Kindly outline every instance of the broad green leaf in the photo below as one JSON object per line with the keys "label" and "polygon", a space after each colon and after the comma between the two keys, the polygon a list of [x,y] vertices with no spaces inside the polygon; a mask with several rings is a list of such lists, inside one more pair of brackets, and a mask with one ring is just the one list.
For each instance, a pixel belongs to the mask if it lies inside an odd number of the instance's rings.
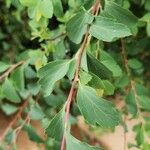
{"label": "broad green leaf", "polygon": [[42,14],[45,18],[51,18],[53,14],[53,5],[51,0],[42,0],[40,4],[40,10]]}
{"label": "broad green leaf", "polygon": [[103,84],[105,85],[104,91],[105,95],[113,95],[114,93],[115,87],[107,80],[103,80]]}
{"label": "broad green leaf", "polygon": [[65,93],[59,93],[61,92],[58,93],[55,91],[54,90],[55,94],[51,93],[49,96],[44,98],[45,102],[50,106],[55,107],[59,107],[63,104],[64,104],[66,99],[67,99],[66,95],[63,94]]}
{"label": "broad green leaf", "polygon": [[115,3],[110,1],[106,1],[106,6],[105,4],[104,12],[108,13],[108,14],[114,18],[116,21],[117,19],[117,22],[125,25],[130,28],[133,28],[136,24],[138,20],[136,16],[132,14],[133,13],[128,10],[123,8]]}
{"label": "broad green leaf", "polygon": [[120,121],[120,116],[118,112],[112,104],[111,102],[107,101],[104,99],[96,95],[96,91],[92,88],[87,86],[84,86],[80,84],[79,87],[77,94],[77,103],[80,110],[85,119],[89,124],[94,125],[98,125],[102,127],[114,127],[118,125]]}
{"label": "broad green leaf", "polygon": [[100,59],[103,64],[111,71],[112,71],[114,77],[117,77],[122,75],[122,71],[120,67],[111,55],[110,55],[106,52],[105,51],[101,51],[100,54]]}
{"label": "broad green leaf", "polygon": [[10,101],[16,103],[20,103],[21,101],[21,100],[15,89],[11,80],[7,79],[6,79],[2,86],[2,90],[4,94],[5,97]]}
{"label": "broad green leaf", "polygon": [[11,77],[17,90],[19,91],[23,91],[25,87],[24,73],[24,66],[20,66],[22,67],[17,68],[13,73]]}
{"label": "broad green leaf", "polygon": [[27,132],[30,140],[35,142],[38,143],[43,143],[43,139],[37,134],[34,128],[30,125],[28,125],[26,124],[24,128]]}
{"label": "broad green leaf", "polygon": [[61,141],[63,136],[65,126],[64,125],[65,113],[65,109],[63,108],[59,113],[55,115],[55,116],[51,121],[47,129],[46,130],[47,135],[52,138],[53,138],[58,141]]}
{"label": "broad green leaf", "polygon": [[78,12],[76,15],[71,18],[67,24],[67,27],[66,28],[68,37],[75,43],[77,44],[81,42],[83,36],[87,30],[87,28],[88,24],[92,23],[93,19],[93,16],[90,14],[82,10],[83,11]]}
{"label": "broad green leaf", "polygon": [[1,108],[6,115],[11,115],[15,113],[18,109],[19,108],[14,105],[7,103],[6,103],[2,105]]}
{"label": "broad green leaf", "polygon": [[138,95],[139,104],[140,102],[140,107],[145,110],[150,111],[150,106],[149,108],[150,104],[150,98],[146,96],[142,95],[140,95],[139,97]]}
{"label": "broad green leaf", "polygon": [[135,88],[138,95],[150,96],[150,93],[148,88],[147,88],[143,85],[139,83],[135,83]]}
{"label": "broad green leaf", "polygon": [[136,131],[136,135],[135,139],[137,143],[139,146],[143,143],[144,143],[144,131],[142,125],[143,124],[139,124],[135,126],[134,129]]}
{"label": "broad green leaf", "polygon": [[88,70],[102,79],[110,79],[112,76],[112,72],[98,60],[93,56],[89,53],[87,55],[87,60]]}
{"label": "broad green leaf", "polygon": [[31,105],[32,110],[31,108],[30,118],[33,120],[39,120],[43,119],[45,115],[41,108],[37,103],[33,108]]}
{"label": "broad green leaf", "polygon": [[110,42],[116,40],[116,39],[124,37],[129,36],[131,35],[131,31],[130,30],[126,25],[119,23],[115,20],[108,17],[98,16],[96,18],[95,16],[95,21],[91,26],[90,31],[89,31],[91,35],[98,39],[103,41]]}
{"label": "broad green leaf", "polygon": [[1,61],[0,62],[0,73],[1,73],[5,71],[9,68],[10,65],[7,64]]}
{"label": "broad green leaf", "polygon": [[52,0],[54,11],[54,15],[57,17],[62,17],[64,13],[63,12],[63,8],[61,0]]}
{"label": "broad green leaf", "polygon": [[52,92],[54,84],[55,84],[55,82],[59,80],[65,76],[69,68],[69,63],[71,63],[67,60],[57,60],[59,61],[54,61],[49,63],[43,67],[38,71],[38,75],[40,79],[39,83],[41,84],[43,92],[44,92],[45,96],[51,95],[49,94]]}
{"label": "broad green leaf", "polygon": [[85,85],[92,79],[92,76],[86,72],[82,70],[80,72],[80,82]]}
{"label": "broad green leaf", "polygon": [[118,88],[124,89],[125,87],[125,86],[129,85],[130,81],[127,75],[125,74],[124,74],[119,78],[117,78],[115,82],[115,86]]}
{"label": "broad green leaf", "polygon": [[87,143],[84,143],[80,141],[75,138],[69,133],[67,133],[66,136],[66,150],[101,150],[101,148],[96,147],[88,145]]}
{"label": "broad green leaf", "polygon": [[93,77],[92,78],[88,83],[88,85],[96,89],[105,89],[105,86],[102,80],[96,75],[92,73],[89,74]]}
{"label": "broad green leaf", "polygon": [[129,59],[128,62],[129,67],[133,69],[138,69],[142,67],[142,63],[137,59],[133,58],[134,59]]}
{"label": "broad green leaf", "polygon": [[22,5],[24,6],[31,7],[35,6],[38,2],[40,0],[19,0]]}

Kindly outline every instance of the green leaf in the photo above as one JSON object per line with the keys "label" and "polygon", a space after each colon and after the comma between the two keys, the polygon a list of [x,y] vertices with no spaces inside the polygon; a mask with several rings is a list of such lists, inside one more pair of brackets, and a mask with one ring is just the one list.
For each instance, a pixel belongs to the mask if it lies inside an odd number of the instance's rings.
{"label": "green leaf", "polygon": [[146,22],[147,24],[146,28],[147,32],[147,35],[150,36],[150,12],[148,13],[146,13],[141,19],[141,20]]}
{"label": "green leaf", "polygon": [[19,0],[22,5],[24,6],[31,7],[35,6],[38,2],[40,0]]}
{"label": "green leaf", "polygon": [[19,108],[14,105],[7,103],[6,103],[1,106],[1,107],[3,111],[6,115],[11,115],[15,113],[18,109]]}
{"label": "green leaf", "polygon": [[150,111],[150,106],[149,108],[150,104],[150,98],[146,96],[142,95],[138,96],[140,98],[138,98],[140,105],[141,108],[145,110]]}
{"label": "green leaf", "polygon": [[30,115],[30,118],[33,120],[39,120],[43,119],[45,115],[41,108],[37,103],[34,107],[32,107]]}
{"label": "green leaf", "polygon": [[109,17],[97,16],[99,17],[95,17],[95,21],[91,26],[90,31],[89,31],[91,35],[98,39],[103,41],[110,42],[116,40],[116,39],[124,37],[129,36],[131,35],[131,31],[130,30],[126,25],[119,23],[115,20],[109,18]]}
{"label": "green leaf", "polygon": [[11,77],[17,90],[19,91],[23,91],[25,87],[24,72],[24,66],[20,66],[22,67],[18,67],[13,73]]}
{"label": "green leaf", "polygon": [[138,69],[142,67],[142,63],[137,59],[133,58],[134,59],[129,59],[128,62],[129,67],[133,69]]}
{"label": "green leaf", "polygon": [[103,84],[105,85],[104,91],[105,95],[113,95],[114,93],[115,87],[107,80],[103,80]]}
{"label": "green leaf", "polygon": [[112,76],[112,72],[106,67],[98,60],[93,56],[89,53],[87,55],[87,60],[88,70],[93,73],[99,77],[103,79],[110,79]]}
{"label": "green leaf", "polygon": [[103,64],[111,71],[112,71],[114,77],[117,77],[122,75],[122,71],[120,67],[111,55],[104,51],[101,51],[100,54],[100,59]]}
{"label": "green leaf", "polygon": [[94,88],[97,89],[104,89],[105,87],[105,86],[102,80],[96,75],[92,73],[90,73],[92,77],[92,79],[88,82],[88,86],[89,85]]}
{"label": "green leaf", "polygon": [[125,74],[123,74],[120,78],[116,79],[115,84],[116,87],[119,88],[124,89],[128,84],[129,86],[130,81],[127,75]]}
{"label": "green leaf", "polygon": [[10,101],[16,103],[20,103],[21,101],[21,100],[16,91],[11,80],[7,79],[6,79],[2,86],[2,89],[5,97]]}
{"label": "green leaf", "polygon": [[137,23],[138,22],[138,18],[134,15],[128,10],[124,8],[123,8],[115,3],[110,1],[106,1],[106,6],[105,4],[104,12],[108,13],[108,14],[114,18],[116,21],[117,19],[117,22],[125,25],[130,28],[134,27]]}
{"label": "green leaf", "polygon": [[61,111],[57,114],[55,116],[51,121],[47,129],[46,130],[47,135],[52,138],[53,138],[58,141],[61,141],[63,136],[65,126],[64,125],[65,113],[65,109],[63,108],[64,109],[60,110]]}
{"label": "green leaf", "polygon": [[40,4],[40,10],[42,14],[45,18],[51,18],[53,14],[53,5],[51,0],[42,0]]}
{"label": "green leaf", "polygon": [[89,124],[94,125],[98,125],[102,127],[114,127],[118,125],[120,121],[120,116],[118,112],[114,107],[111,102],[107,101],[104,99],[96,95],[96,91],[92,88],[87,86],[84,86],[80,84],[79,87],[77,95],[77,103],[80,110],[85,119]]}
{"label": "green leaf", "polygon": [[37,134],[34,128],[30,125],[28,125],[26,124],[24,128],[26,130],[31,141],[33,141],[37,143],[43,143],[43,139]]}
{"label": "green leaf", "polygon": [[10,65],[7,64],[1,61],[0,62],[0,73],[1,73],[5,71],[9,68]]}
{"label": "green leaf", "polygon": [[57,17],[62,17],[64,13],[63,12],[63,8],[61,0],[52,0],[54,11],[54,15]]}
{"label": "green leaf", "polygon": [[143,143],[144,143],[144,131],[142,125],[143,124],[139,124],[135,126],[134,129],[136,131],[136,135],[135,139],[137,143],[139,146]]}
{"label": "green leaf", "polygon": [[72,134],[67,133],[66,136],[66,150],[101,150],[101,148],[91,146],[78,140],[71,135]]}
{"label": "green leaf", "polygon": [[86,72],[82,70],[80,72],[80,82],[85,85],[92,79],[92,76]]}
{"label": "green leaf", "polygon": [[43,91],[45,95],[46,96],[50,95],[51,91],[52,92],[54,84],[55,84],[55,82],[59,80],[65,76],[69,68],[69,63],[71,63],[67,60],[57,60],[59,61],[54,61],[49,63],[43,67],[38,71],[38,75],[40,79],[39,83],[41,84]]}
{"label": "green leaf", "polygon": [[75,16],[71,18],[67,24],[67,27],[66,28],[68,37],[75,43],[77,44],[81,42],[83,36],[87,30],[87,28],[88,24],[92,23],[93,19],[93,16],[90,14],[82,10],[83,11],[78,12]]}

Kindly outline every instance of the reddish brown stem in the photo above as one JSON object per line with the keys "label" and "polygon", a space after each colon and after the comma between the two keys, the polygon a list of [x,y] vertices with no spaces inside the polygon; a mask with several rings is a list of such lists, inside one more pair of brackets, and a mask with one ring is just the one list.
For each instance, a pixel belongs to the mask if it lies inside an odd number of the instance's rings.
{"label": "reddish brown stem", "polygon": [[28,104],[30,97],[28,97],[27,100],[25,100],[21,107],[20,107],[18,112],[15,116],[14,118],[9,124],[2,135],[1,134],[0,141],[1,143],[8,132],[17,121],[21,116],[23,111],[26,107]]}
{"label": "reddish brown stem", "polygon": [[11,72],[18,67],[24,63],[26,61],[21,61],[17,63],[10,66],[10,68],[4,72],[5,73],[0,76],[0,81],[1,81],[7,77],[8,77]]}
{"label": "reddish brown stem", "polygon": [[[81,65],[81,61],[82,59],[83,53],[88,43],[89,39],[89,26],[88,26],[86,34],[85,34],[83,42],[79,50],[78,49],[77,66],[76,71],[73,82],[72,81],[72,85],[66,102],[66,107],[65,122],[65,128],[62,141],[61,146],[61,150],[65,150],[66,138],[66,131],[68,124],[69,116],[70,112],[70,108],[72,100],[72,99],[75,94],[74,95],[76,85],[78,82],[79,78],[79,74]],[[98,0],[95,1],[97,2],[93,5],[92,14],[94,15],[98,13],[100,1]]]}

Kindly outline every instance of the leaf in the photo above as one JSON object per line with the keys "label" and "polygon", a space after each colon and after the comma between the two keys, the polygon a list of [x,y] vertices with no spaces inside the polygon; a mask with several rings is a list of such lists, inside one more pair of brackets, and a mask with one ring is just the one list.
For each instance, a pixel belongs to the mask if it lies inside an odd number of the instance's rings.
{"label": "leaf", "polygon": [[150,12],[148,13],[146,13],[141,19],[141,20],[146,22],[147,24],[146,28],[148,36],[150,36]]}
{"label": "leaf", "polygon": [[92,76],[86,72],[82,70],[80,72],[80,82],[85,85],[92,79]]}
{"label": "leaf", "polygon": [[5,97],[10,101],[16,103],[20,103],[21,101],[21,100],[15,89],[11,80],[7,79],[6,79],[2,86],[2,90],[4,94]]}
{"label": "leaf", "polygon": [[133,69],[138,69],[142,67],[142,63],[137,59],[133,58],[134,59],[129,59],[128,62],[129,67]]}
{"label": "leaf", "polygon": [[55,116],[51,121],[47,129],[46,130],[47,135],[52,138],[53,138],[58,141],[61,141],[63,136],[65,126],[64,125],[65,113],[65,109],[63,108],[64,109],[60,110],[61,111],[57,114]]}
{"label": "leaf", "polygon": [[42,0],[40,4],[40,10],[42,14],[45,18],[51,18],[53,14],[53,5],[51,0]]}
{"label": "leaf", "polygon": [[135,139],[137,143],[139,146],[143,143],[144,143],[144,133],[143,129],[142,124],[136,124],[138,125],[134,126],[134,131],[136,131],[136,135]]}
{"label": "leaf", "polygon": [[112,71],[114,77],[117,77],[122,75],[122,71],[120,67],[111,55],[104,51],[99,52],[102,53],[100,55],[100,59],[103,64],[111,71]]}
{"label": "leaf", "polygon": [[41,108],[37,103],[34,107],[32,107],[30,115],[30,118],[33,120],[39,120],[43,119],[45,115]]}
{"label": "leaf", "polygon": [[57,17],[62,17],[64,15],[63,10],[63,8],[61,0],[52,0],[54,11],[54,15]]}
{"label": "leaf", "polygon": [[71,18],[67,24],[66,29],[68,37],[75,43],[78,44],[81,42],[82,38],[85,33],[87,29],[88,24],[92,23],[93,19],[93,16],[90,14],[82,10],[83,11],[78,12],[76,15]]}
{"label": "leaf", "polygon": [[115,87],[107,80],[103,80],[103,84],[105,85],[104,91],[105,95],[113,95],[114,93]]}
{"label": "leaf", "polygon": [[100,97],[96,96],[96,92],[93,88],[86,86],[84,86],[80,84],[79,87],[77,95],[77,103],[80,110],[85,119],[89,124],[94,125],[98,125],[102,127],[114,127],[118,125],[120,121],[120,116],[116,109],[114,107],[111,102],[107,101],[104,99]]}
{"label": "leaf", "polygon": [[19,0],[22,5],[24,6],[31,7],[35,6],[38,2],[40,0]]}
{"label": "leaf", "polygon": [[138,22],[138,18],[134,15],[128,10],[120,6],[115,3],[110,1],[106,1],[106,6],[105,4],[104,12],[106,12],[116,20],[117,20],[117,22],[125,25],[130,28],[134,27],[137,23]]}
{"label": "leaf", "polygon": [[112,76],[112,72],[106,67],[98,60],[93,56],[89,53],[87,55],[87,60],[88,70],[93,73],[99,77],[103,79],[110,79]]}
{"label": "leaf", "polygon": [[45,95],[46,96],[50,95],[51,91],[52,92],[54,84],[55,84],[55,82],[59,80],[65,76],[69,68],[69,61],[67,60],[57,60],[59,61],[54,61],[49,63],[43,67],[38,71],[38,75],[40,79],[39,82],[41,84],[43,91]]}
{"label": "leaf", "polygon": [[0,61],[0,73],[4,72],[5,71],[9,68],[10,65],[9,65],[4,62]]}
{"label": "leaf", "polygon": [[103,41],[110,42],[116,40],[116,39],[124,37],[129,36],[131,35],[131,31],[130,30],[126,25],[119,23],[115,20],[108,18],[109,17],[97,16],[99,17],[95,17],[95,21],[91,26],[90,31],[89,31],[91,35],[98,39]]}
{"label": "leaf", "polygon": [[6,103],[2,105],[1,108],[6,115],[11,115],[15,113],[18,109],[19,108],[14,105],[7,103]]}
{"label": "leaf", "polygon": [[37,143],[43,143],[43,139],[37,134],[34,128],[30,125],[28,125],[26,124],[24,128],[26,130],[31,141],[33,141]]}
{"label": "leaf", "polygon": [[105,87],[105,86],[102,80],[96,75],[92,73],[89,73],[92,75],[92,79],[88,82],[88,86],[89,85],[94,88],[97,89],[104,89]]}
{"label": "leaf", "polygon": [[140,98],[138,98],[140,105],[141,108],[145,110],[150,111],[150,106],[149,108],[150,104],[150,98],[146,96],[142,95],[138,96]]}
{"label": "leaf", "polygon": [[18,91],[23,91],[25,87],[24,73],[24,66],[20,66],[22,67],[18,67],[13,73],[11,77],[14,83],[14,84],[16,87]]}
{"label": "leaf", "polygon": [[71,135],[72,134],[67,133],[66,136],[66,150],[101,150],[101,149],[97,147],[91,146],[78,140]]}

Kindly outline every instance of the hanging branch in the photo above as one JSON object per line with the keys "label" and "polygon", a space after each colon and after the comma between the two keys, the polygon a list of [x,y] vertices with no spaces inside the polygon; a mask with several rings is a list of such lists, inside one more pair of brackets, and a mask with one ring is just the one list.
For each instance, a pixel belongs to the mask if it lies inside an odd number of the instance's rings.
{"label": "hanging branch", "polygon": [[[135,86],[135,81],[132,79],[130,70],[128,64],[128,59],[127,54],[125,48],[125,43],[123,39],[121,39],[121,50],[124,62],[126,72],[128,77],[130,81],[130,85],[129,89],[131,89],[133,91],[135,98],[137,108],[138,116],[139,114],[139,119],[142,124],[142,127],[145,131],[144,127],[145,128],[143,124],[144,124],[145,121],[144,121],[142,113],[140,109],[139,98],[139,97],[136,91]],[[124,150],[126,150],[127,141],[126,132],[125,130],[124,135]],[[127,119],[126,115],[125,114],[124,119],[125,124]],[[127,91],[126,93],[127,95],[129,91]]]}
{"label": "hanging branch", "polygon": [[25,99],[23,103],[20,107],[19,110],[13,119],[9,124],[3,133],[0,137],[0,142],[2,142],[8,132],[12,127],[18,120],[21,116],[24,110],[28,105],[30,97],[30,95],[26,100]]}
{"label": "hanging branch", "polygon": [[[68,124],[70,109],[71,104],[74,94],[75,96],[74,92],[77,90],[75,88],[79,80],[79,74],[81,65],[81,61],[82,59],[83,53],[91,38],[91,36],[89,34],[89,25],[87,28],[87,32],[85,34],[83,42],[77,53],[77,59],[76,57],[77,65],[76,72],[74,77],[70,91],[66,102],[66,106],[65,110],[66,108],[65,121],[65,128],[64,132],[61,146],[61,150],[65,150],[66,136],[66,132]],[[101,1],[97,0],[96,1],[92,8],[92,13],[93,15],[97,15],[100,7],[100,2]]]}
{"label": "hanging branch", "polygon": [[21,65],[25,63],[25,61],[21,61],[17,63],[10,66],[9,69],[4,72],[0,77],[0,81],[4,80],[7,76],[8,77],[11,72]]}

